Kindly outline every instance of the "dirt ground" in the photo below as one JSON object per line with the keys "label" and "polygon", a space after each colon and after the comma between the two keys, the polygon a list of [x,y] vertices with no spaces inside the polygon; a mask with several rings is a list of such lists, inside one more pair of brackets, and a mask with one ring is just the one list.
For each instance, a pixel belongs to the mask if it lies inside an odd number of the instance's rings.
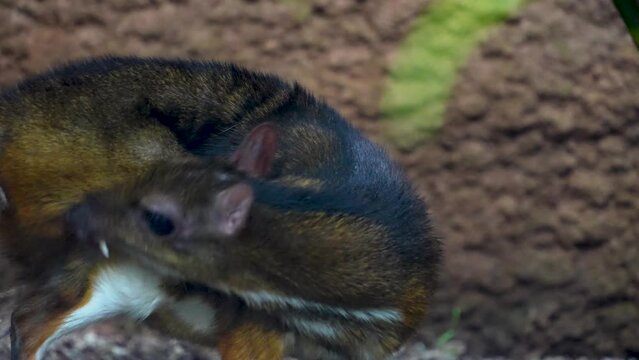
{"label": "dirt ground", "polygon": [[484,43],[463,70],[450,103],[446,124],[436,141],[403,158],[427,196],[443,232],[447,248],[447,267],[434,317],[437,325],[445,322],[451,305],[463,308],[461,337],[474,354],[508,354],[519,357],[525,354],[639,355],[639,96],[639,57],[610,2],[596,0],[578,1],[536,1]]}
{"label": "dirt ground", "polygon": [[[552,355],[639,356],[639,56],[609,0],[536,0],[496,31],[478,49],[461,72],[448,107],[447,120],[438,137],[410,152],[401,153],[383,140],[378,105],[393,54],[411,22],[429,3],[425,0],[216,1],[212,0],[96,0],[18,1],[0,0],[0,85],[10,85],[26,75],[72,59],[103,54],[130,54],[148,56],[179,56],[232,61],[298,81],[323,98],[377,141],[385,144],[409,172],[429,203],[446,247],[446,263],[440,287],[430,318],[419,338],[429,346],[448,328],[453,307],[463,310],[457,336],[470,355],[504,355],[516,358]],[[59,344],[57,358],[202,359],[213,353],[144,333],[130,336],[131,326],[102,326],[77,335]],[[426,358],[419,342],[405,358]]]}

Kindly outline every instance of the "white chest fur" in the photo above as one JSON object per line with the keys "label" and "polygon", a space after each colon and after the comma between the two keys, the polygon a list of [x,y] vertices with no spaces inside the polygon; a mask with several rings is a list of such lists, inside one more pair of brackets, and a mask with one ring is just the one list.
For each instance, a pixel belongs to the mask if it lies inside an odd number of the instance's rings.
{"label": "white chest fur", "polygon": [[53,340],[72,331],[100,320],[119,315],[127,315],[135,319],[142,320],[147,317],[159,306],[168,299],[161,287],[161,278],[149,271],[133,264],[124,263],[122,264],[110,264],[100,268],[95,278],[90,298],[84,304],[68,314],[54,334],[48,339],[43,344],[37,352],[36,359],[41,360],[47,348]]}
{"label": "white chest fur", "polygon": [[88,300],[65,317],[60,326],[51,337],[46,340],[36,353],[36,360],[43,359],[46,349],[53,341],[61,336],[98,321],[120,315],[125,315],[136,320],[143,320],[160,306],[167,306],[179,320],[196,331],[207,333],[215,329],[215,310],[210,303],[197,296],[184,297],[178,300],[171,299],[162,288],[161,278],[155,273],[144,268],[131,263],[107,264],[100,268],[95,276],[92,289]]}

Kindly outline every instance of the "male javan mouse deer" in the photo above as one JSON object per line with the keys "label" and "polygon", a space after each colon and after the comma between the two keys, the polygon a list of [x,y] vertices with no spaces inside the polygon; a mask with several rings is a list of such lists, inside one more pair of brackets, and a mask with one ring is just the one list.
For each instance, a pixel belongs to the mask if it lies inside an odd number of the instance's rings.
{"label": "male javan mouse deer", "polygon": [[[71,65],[25,81],[0,97],[0,181],[11,205],[1,237],[6,253],[29,268],[29,276],[36,285],[13,315],[14,358],[42,358],[47,345],[59,335],[102,318],[124,313],[168,325],[168,331],[203,343],[218,343],[225,359],[276,359],[292,346],[323,358],[379,358],[395,350],[422,319],[433,290],[439,258],[439,243],[432,235],[425,208],[403,175],[387,155],[349,126],[337,113],[298,86],[228,65],[182,61],[109,58]],[[160,165],[164,161],[190,155],[206,159],[220,157],[229,159],[235,169],[213,162]],[[114,250],[108,259],[98,259],[79,244],[97,241],[104,253]],[[130,216],[117,216],[109,210],[122,205]],[[205,186],[201,177],[213,181],[212,189]],[[206,208],[212,218],[202,219]],[[141,201],[124,204],[124,199]]]}
{"label": "male javan mouse deer", "polygon": [[[72,226],[82,239],[103,245],[153,269],[167,268],[166,273],[222,292],[239,299],[242,309],[229,329],[219,330],[222,334],[221,347],[224,357],[237,358],[235,351],[253,349],[251,358],[280,359],[288,346],[308,358],[309,354],[322,354],[321,358],[365,359],[382,357],[389,354],[411,333],[426,307],[427,291],[424,285],[429,276],[425,258],[408,260],[401,255],[404,240],[368,216],[336,208],[316,209],[307,206],[315,201],[325,201],[330,191],[291,187],[276,180],[247,179],[217,162],[198,162],[163,163],[133,184],[92,196],[71,212]],[[240,170],[259,175],[268,170],[274,154],[273,141],[275,130],[267,123],[253,130],[234,157]],[[336,206],[338,201],[325,202]],[[245,335],[248,328],[252,336]]]}

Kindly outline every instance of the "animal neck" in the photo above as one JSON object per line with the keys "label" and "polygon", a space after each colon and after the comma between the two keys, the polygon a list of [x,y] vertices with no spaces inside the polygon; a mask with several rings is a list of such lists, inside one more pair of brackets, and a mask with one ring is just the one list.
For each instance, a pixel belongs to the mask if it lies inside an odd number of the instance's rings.
{"label": "animal neck", "polygon": [[161,278],[155,274],[139,266],[129,263],[110,263],[98,265],[92,278],[86,294],[78,304],[63,315],[56,329],[38,349],[36,355],[37,360],[43,359],[46,349],[56,339],[74,330],[82,328],[93,323],[120,315],[127,315],[138,320],[144,320],[168,298],[161,285]]}

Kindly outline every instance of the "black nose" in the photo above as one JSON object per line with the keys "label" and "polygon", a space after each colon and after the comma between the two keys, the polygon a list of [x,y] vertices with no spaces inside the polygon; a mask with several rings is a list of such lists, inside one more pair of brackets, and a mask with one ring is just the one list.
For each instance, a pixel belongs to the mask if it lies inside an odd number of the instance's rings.
{"label": "black nose", "polygon": [[73,236],[80,241],[87,241],[91,239],[92,227],[91,222],[92,212],[90,204],[86,202],[74,205],[67,213],[66,220],[68,229]]}

